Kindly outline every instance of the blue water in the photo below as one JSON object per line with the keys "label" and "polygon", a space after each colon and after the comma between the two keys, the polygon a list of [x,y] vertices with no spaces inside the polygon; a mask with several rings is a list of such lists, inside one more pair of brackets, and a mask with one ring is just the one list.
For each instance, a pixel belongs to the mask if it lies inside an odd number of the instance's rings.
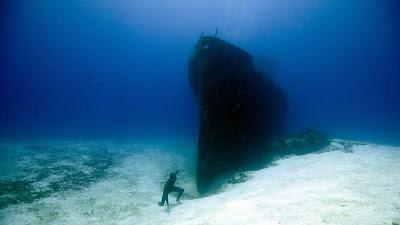
{"label": "blue water", "polygon": [[8,139],[53,138],[102,138],[154,136],[182,136],[197,137],[198,113],[188,82],[187,74],[188,60],[195,43],[201,32],[211,35],[218,29],[218,37],[238,45],[253,54],[257,68],[271,73],[271,78],[284,90],[289,102],[289,115],[288,131],[292,132],[309,127],[319,129],[334,137],[396,145],[400,144],[400,36],[399,3],[394,0],[317,1],[311,0],[266,1],[262,0],[245,1],[177,0],[164,1],[86,0],[52,1],[14,0],[1,3],[0,94],[0,137]]}

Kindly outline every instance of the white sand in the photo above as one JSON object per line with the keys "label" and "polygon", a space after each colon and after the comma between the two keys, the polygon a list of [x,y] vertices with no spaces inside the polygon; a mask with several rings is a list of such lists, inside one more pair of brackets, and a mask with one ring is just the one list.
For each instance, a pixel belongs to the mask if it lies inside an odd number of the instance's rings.
{"label": "white sand", "polygon": [[[371,145],[354,146],[352,154],[341,151],[341,144],[335,143],[329,148],[336,150],[317,154],[310,154],[302,156],[295,156],[277,161],[277,165],[258,171],[250,173],[252,178],[246,182],[231,186],[222,193],[204,198],[190,199],[196,197],[194,182],[194,158],[171,152],[165,146],[160,148],[152,146],[143,147],[143,151],[136,151],[126,155],[121,163],[110,169],[109,176],[80,192],[63,193],[27,204],[14,205],[0,211],[0,224],[138,224],[142,225],[177,224],[193,225],[218,224],[264,224],[309,225],[314,224],[367,225],[392,224],[392,222],[400,223],[400,148]],[[160,200],[163,183],[169,172],[179,168],[186,168],[178,178],[177,185],[184,187],[187,194],[183,197],[181,205],[173,204],[168,212],[165,207],[159,207],[156,203]],[[170,202],[174,203],[174,196],[170,194]]]}

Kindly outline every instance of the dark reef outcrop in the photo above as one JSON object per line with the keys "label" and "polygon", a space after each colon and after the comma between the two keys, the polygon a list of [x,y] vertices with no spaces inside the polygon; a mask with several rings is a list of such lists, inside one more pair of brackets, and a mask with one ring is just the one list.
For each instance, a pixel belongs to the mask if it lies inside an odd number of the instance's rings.
{"label": "dark reef outcrop", "polygon": [[299,155],[302,155],[315,152],[320,150],[331,144],[331,141],[328,136],[321,132],[313,129],[309,129],[302,131],[291,137],[276,137],[272,138],[266,148],[273,152],[274,152],[274,156]]}
{"label": "dark reef outcrop", "polygon": [[197,166],[197,188],[200,193],[209,192],[213,182],[218,176],[245,169],[249,169],[257,164],[258,159],[264,159],[268,153],[265,148],[269,138],[280,133],[286,114],[286,101],[281,89],[265,76],[254,68],[251,55],[245,51],[229,43],[214,37],[201,37],[198,41],[189,63],[189,76],[190,84],[198,103],[200,112],[200,124]]}

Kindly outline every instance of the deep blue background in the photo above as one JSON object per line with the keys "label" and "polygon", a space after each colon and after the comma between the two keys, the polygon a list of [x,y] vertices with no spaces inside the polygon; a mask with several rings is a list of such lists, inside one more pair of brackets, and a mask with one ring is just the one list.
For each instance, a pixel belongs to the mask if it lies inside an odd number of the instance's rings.
{"label": "deep blue background", "polygon": [[390,144],[400,144],[400,21],[397,15],[400,9],[395,0],[355,0],[349,1],[319,0],[288,1],[272,0],[227,0],[223,1],[199,0],[136,0],[71,0],[65,1],[43,0],[14,0],[1,3],[0,137],[10,138],[55,137],[75,138],[80,137],[96,137],[101,138],[151,136],[169,136],[184,135],[195,137],[197,132],[197,115],[196,108],[187,80],[187,62],[195,42],[201,32],[212,35],[217,27],[219,37],[234,43],[251,52],[259,69],[271,71],[271,77],[285,92],[289,100],[289,130],[294,131],[308,127],[318,128],[335,137],[348,138]]}

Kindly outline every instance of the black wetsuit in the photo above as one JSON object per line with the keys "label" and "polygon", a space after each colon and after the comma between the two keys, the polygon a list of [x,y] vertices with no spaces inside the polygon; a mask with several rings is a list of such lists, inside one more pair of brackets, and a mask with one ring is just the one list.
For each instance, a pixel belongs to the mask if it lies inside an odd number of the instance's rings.
{"label": "black wetsuit", "polygon": [[164,187],[163,193],[161,201],[158,205],[163,206],[165,202],[169,205],[168,196],[169,193],[174,191],[177,192],[178,192],[177,200],[179,203],[179,198],[180,198],[184,191],[184,189],[179,187],[174,186],[174,185],[176,181],[176,175],[178,174],[179,170],[174,173],[171,173],[169,178]]}

